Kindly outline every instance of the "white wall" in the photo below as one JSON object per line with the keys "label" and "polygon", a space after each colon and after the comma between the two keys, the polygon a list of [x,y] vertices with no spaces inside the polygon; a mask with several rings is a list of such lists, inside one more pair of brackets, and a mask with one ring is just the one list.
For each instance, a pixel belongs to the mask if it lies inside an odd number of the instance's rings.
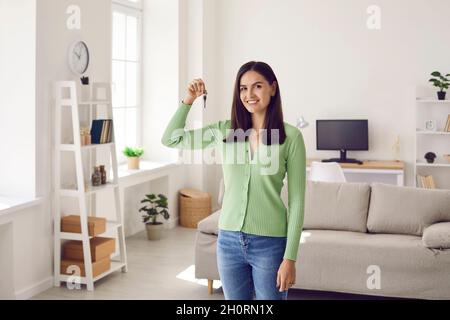
{"label": "white wall", "polygon": [[143,15],[143,84],[142,88],[144,109],[142,122],[143,134],[143,143],[146,151],[143,158],[158,161],[163,161],[170,159],[175,162],[177,158],[176,152],[162,146],[160,142],[166,123],[165,119],[169,120],[174,108],[178,104],[179,84],[179,5],[178,0],[149,0],[144,2]]}
{"label": "white wall", "polygon": [[[0,225],[0,274],[14,275],[13,262],[13,234],[12,230],[13,228],[12,223],[4,223]],[[14,276],[2,278],[0,282],[0,300],[10,299],[14,299]]]}
{"label": "white wall", "polygon": [[[111,78],[111,4],[109,0],[98,0],[94,1],[82,0],[39,0],[37,8],[37,53],[36,57],[37,65],[37,93],[36,97],[37,111],[37,138],[38,194],[50,199],[44,203],[45,214],[39,217],[39,222],[35,220],[34,225],[39,225],[45,230],[46,246],[39,248],[43,252],[42,257],[34,257],[40,263],[45,263],[45,272],[49,278],[53,275],[53,215],[52,211],[53,163],[52,150],[54,121],[53,82],[61,80],[73,80],[78,78],[70,70],[67,63],[68,49],[75,40],[82,40],[86,42],[90,51],[90,63],[87,73],[91,81],[109,82]],[[78,5],[81,10],[81,30],[67,30],[66,21],[69,16],[66,12],[68,5]],[[35,276],[21,281],[16,287],[16,293],[23,289],[40,283],[42,277]],[[17,227],[27,230],[28,236],[24,236],[24,241],[29,241],[35,231],[30,230],[33,226],[33,220],[29,223],[16,223]],[[20,256],[19,272],[27,265],[26,261],[33,258],[24,254]],[[63,176],[71,169],[63,167]],[[71,128],[63,127],[66,135]]]}
{"label": "white wall", "polygon": [[0,0],[0,132],[0,194],[6,195],[34,197],[36,181],[35,150],[35,85],[36,67],[35,63],[36,45],[35,29],[36,19],[36,0]]}
{"label": "white wall", "polygon": [[[175,162],[178,158],[178,150],[169,149],[160,143],[163,132],[185,95],[188,83],[195,78],[203,78],[209,86],[213,87],[215,79],[215,55],[215,2],[204,0],[193,0],[189,1],[175,0],[168,1],[154,0],[144,2],[143,26],[144,32],[143,59],[143,102],[144,106],[143,127],[143,142],[147,151],[145,158],[156,161],[166,161],[170,159]],[[183,161],[184,169],[185,186],[196,188],[207,191],[213,194],[217,193],[216,176],[220,168],[216,165],[205,166],[201,163],[202,151],[192,151],[184,150],[187,161]],[[216,97],[214,90],[208,96],[208,108],[204,111],[201,99],[197,100],[189,114],[186,125],[187,130],[201,127],[216,120],[217,110],[215,101]]]}
{"label": "white wall", "polygon": [[[67,51],[72,42],[79,39],[86,41],[89,46],[91,62],[88,73],[93,81],[111,81],[111,5],[109,0],[39,0],[34,8],[35,1],[2,0],[0,8],[1,40],[8,40],[12,44],[7,51],[2,45],[2,54],[7,60],[1,59],[1,86],[0,133],[5,137],[15,134],[14,145],[30,144],[25,154],[17,153],[13,156],[2,152],[0,171],[0,181],[8,185],[10,191],[14,191],[23,178],[28,176],[33,182],[29,192],[25,186],[19,190],[34,195],[34,191],[45,200],[41,205],[14,213],[6,217],[2,217],[0,224],[12,225],[12,235],[14,264],[14,274],[2,274],[0,281],[9,277],[14,279],[14,295],[19,298],[26,298],[52,285],[53,267],[53,230],[51,204],[53,175],[52,168],[53,115],[52,86],[55,80],[71,80],[75,77],[70,73],[67,62]],[[69,31],[66,27],[66,9],[69,4],[79,5],[81,9],[82,27],[80,31]],[[5,87],[10,95],[15,94],[16,104],[10,104],[11,100],[4,92]],[[23,135],[11,130],[20,126],[26,130]],[[9,146],[2,145],[0,150],[9,150]],[[36,150],[33,146],[36,127]],[[5,109],[5,102],[14,108]],[[36,167],[36,183],[34,183],[34,173]],[[14,167],[11,161],[15,162],[19,167]],[[1,138],[2,143],[8,140]]]}
{"label": "white wall", "polygon": [[[36,49],[29,49],[36,62],[36,75],[33,68],[28,68],[36,79],[36,97],[31,99],[30,114],[36,109],[36,160],[32,160],[26,167],[37,168],[36,194],[46,199],[41,205],[15,213],[0,221],[2,225],[6,223],[9,227],[2,236],[13,240],[14,274],[5,272],[0,279],[13,278],[15,297],[26,298],[52,285],[53,267],[53,224],[52,201],[53,179],[53,156],[52,152],[54,119],[53,114],[53,82],[60,80],[72,80],[76,78],[69,70],[67,62],[67,52],[70,45],[76,40],[83,40],[89,45],[91,61],[87,74],[94,81],[110,81],[111,75],[111,0],[98,0],[94,1],[82,0],[40,0],[37,4],[34,20],[36,25],[29,30],[36,37],[29,41],[36,45]],[[169,178],[168,182],[173,189],[168,196],[172,205],[170,226],[174,226],[177,221],[177,190],[183,186],[184,182],[183,168],[177,168]],[[164,94],[158,97],[173,96],[173,101],[177,101],[178,84],[178,47],[174,45],[171,55],[175,63],[170,67],[171,73],[166,87],[172,94]],[[66,9],[69,4],[79,5],[81,9],[81,30],[69,31],[66,27],[67,14]],[[176,13],[171,22],[178,28]],[[64,168],[62,175],[69,175],[70,168]],[[136,187],[142,194],[146,191],[144,186]],[[64,135],[70,134],[69,128],[63,127]],[[2,39],[5,39],[4,28],[0,28]],[[2,266],[1,270],[10,270],[9,266]],[[1,6],[0,14],[6,13]],[[173,8],[169,7],[166,12],[170,13]],[[29,89],[34,91],[34,82]],[[9,175],[5,181],[11,182]],[[134,209],[135,203],[129,204]],[[14,50],[20,52],[16,45]],[[13,124],[21,122],[16,119]],[[5,175],[1,172],[2,181]],[[163,53],[160,58],[167,57]],[[2,55],[6,52],[0,49]],[[161,73],[167,69],[161,68]],[[21,177],[25,171],[21,170]],[[155,141],[161,138],[156,136]],[[4,0],[0,4],[5,5]]]}
{"label": "white wall", "polygon": [[[240,66],[250,60],[266,61],[272,66],[278,77],[283,100],[285,121],[295,125],[301,114],[310,122],[310,126],[303,130],[308,158],[325,158],[338,156],[338,151],[316,151],[315,120],[335,118],[368,118],[370,126],[370,150],[366,152],[349,152],[349,157],[364,159],[394,159],[392,146],[398,134],[401,142],[400,158],[406,162],[406,185],[413,185],[414,139],[414,103],[417,87],[427,94],[433,95],[435,90],[427,83],[429,72],[436,70],[450,72],[450,46],[446,45],[446,31],[450,25],[446,16],[450,8],[450,2],[442,0],[426,1],[382,0],[375,3],[381,8],[381,30],[367,29],[367,8],[374,3],[370,1],[352,0],[341,1],[333,0],[292,0],[206,1],[180,2],[180,63],[179,100],[184,96],[185,85],[194,77],[203,76],[208,86],[208,109],[203,111],[200,103],[192,108],[188,118],[187,128],[202,126],[223,119],[229,119],[234,79]],[[222,173],[220,166],[209,165],[199,170],[197,165],[188,165],[187,182],[212,193],[214,200],[217,195],[217,182]],[[162,111],[161,124],[152,127],[162,131],[178,105],[170,95],[171,103],[153,102],[148,106]],[[166,157],[166,151],[160,147],[156,137],[149,145],[154,146],[156,157]],[[152,95],[151,91],[161,88],[155,81],[147,92]],[[161,60],[152,58],[154,65]],[[160,81],[167,86],[170,82]],[[164,31],[164,37],[170,36]]]}
{"label": "white wall", "polygon": [[[144,25],[147,32],[144,53],[144,67],[148,77],[144,79],[144,98],[153,111],[145,112],[143,120],[144,142],[151,152],[151,160],[163,159],[170,151],[160,146],[161,135],[184,93],[184,87],[192,77],[203,76],[208,84],[208,109],[204,111],[199,103],[190,116],[189,125],[205,125],[218,120],[229,119],[234,78],[239,67],[248,60],[263,60],[272,65],[279,78],[284,105],[285,121],[295,124],[297,117],[303,114],[312,125],[303,131],[309,157],[331,157],[336,153],[315,151],[315,119],[339,117],[367,117],[371,125],[370,152],[350,153],[352,157],[379,159],[392,158],[391,146],[396,135],[400,135],[402,143],[401,155],[410,165],[413,160],[413,102],[416,86],[427,87],[428,74],[435,69],[450,72],[450,46],[445,42],[449,23],[450,2],[442,0],[419,1],[415,0],[377,1],[382,11],[382,28],[378,31],[369,31],[366,27],[366,8],[373,2],[357,0],[336,1],[284,0],[214,1],[150,0],[143,18],[156,23]],[[67,47],[75,40],[82,37],[90,46],[92,57],[89,74],[95,74],[96,81],[109,81],[111,75],[110,66],[110,0],[39,0],[37,9],[36,112],[37,194],[50,199],[52,187],[52,125],[51,83],[56,80],[72,78],[66,63]],[[15,293],[23,296],[44,284],[52,274],[52,224],[51,203],[49,199],[38,208],[25,210],[12,220],[14,244]],[[189,170],[191,179],[186,182],[194,184],[194,177],[202,177],[199,186],[211,191],[215,200],[214,187],[220,174],[220,166],[204,169]],[[69,32],[65,26],[67,4],[80,4],[82,11],[82,31]],[[176,201],[176,189],[185,183],[183,170],[177,170],[168,183],[175,186],[169,196]],[[5,22],[4,0],[0,0],[0,21]],[[5,100],[0,100],[0,122],[3,117]],[[28,60],[26,70],[33,73],[33,63]],[[0,28],[1,39],[7,36],[4,28]],[[0,61],[4,61],[5,50],[0,50]],[[7,1],[16,5],[26,1]],[[34,168],[34,163],[26,165],[26,169]],[[35,100],[23,97],[27,101],[33,104]],[[154,112],[164,116],[155,118]],[[32,273],[28,269],[30,265],[34,266]],[[407,184],[413,183],[410,175]]]}
{"label": "white wall", "polygon": [[[54,119],[53,85],[55,81],[64,80],[78,80],[77,76],[70,71],[67,61],[69,47],[74,41],[82,40],[87,43],[90,52],[90,64],[86,74],[94,82],[111,81],[111,0],[98,0],[94,1],[84,0],[40,0],[38,4],[37,43],[37,100],[38,146],[37,150],[39,173],[38,171],[39,190],[40,194],[47,194],[51,191],[52,179],[51,180],[53,165],[52,150]],[[78,5],[81,10],[81,30],[68,30],[66,23],[69,16],[66,12],[68,5]],[[70,128],[63,127],[63,134],[70,134]]]}
{"label": "white wall", "polygon": [[[5,285],[10,288],[9,298],[27,299],[43,290],[49,288],[53,283],[53,277],[52,267],[53,263],[52,236],[52,226],[49,215],[48,204],[44,203],[16,212],[6,215],[0,216],[0,238],[9,246],[11,259],[0,264],[3,264],[2,272],[0,276],[0,282],[1,286]],[[3,258],[7,257],[7,248],[3,247],[3,253],[0,247],[0,256]],[[0,297],[2,292],[4,288],[0,289]]]}
{"label": "white wall", "polygon": [[307,156],[325,158],[338,155],[337,152],[316,151],[315,138],[315,120],[331,118],[369,118],[370,151],[366,152],[350,152],[349,156],[364,159],[394,159],[391,148],[397,134],[401,137],[401,156],[408,164],[406,184],[413,184],[412,165],[414,158],[413,138],[415,127],[413,112],[416,86],[428,86],[431,95],[435,90],[427,84],[430,72],[437,70],[450,73],[450,48],[448,41],[450,2],[445,0],[422,1],[418,0],[380,0],[375,3],[381,7],[381,29],[376,31],[366,28],[367,7],[375,2],[366,0],[281,0],[229,0],[216,2],[216,41],[215,70],[217,85],[209,91],[217,95],[218,105],[213,107],[221,111],[217,117],[228,119],[232,95],[232,87],[238,68],[244,63],[251,60],[261,60],[270,63],[278,77],[283,100],[285,121],[295,125],[298,117],[302,114],[313,125],[303,130],[307,151]]}

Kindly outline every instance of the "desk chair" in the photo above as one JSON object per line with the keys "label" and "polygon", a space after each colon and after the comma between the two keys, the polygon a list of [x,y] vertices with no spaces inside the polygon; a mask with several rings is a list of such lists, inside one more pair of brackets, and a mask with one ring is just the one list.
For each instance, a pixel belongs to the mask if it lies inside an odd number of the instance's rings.
{"label": "desk chair", "polygon": [[342,169],[340,165],[336,162],[330,162],[326,163],[314,161],[311,164],[311,169],[310,173],[309,180],[313,181],[336,182],[347,182],[345,177]]}

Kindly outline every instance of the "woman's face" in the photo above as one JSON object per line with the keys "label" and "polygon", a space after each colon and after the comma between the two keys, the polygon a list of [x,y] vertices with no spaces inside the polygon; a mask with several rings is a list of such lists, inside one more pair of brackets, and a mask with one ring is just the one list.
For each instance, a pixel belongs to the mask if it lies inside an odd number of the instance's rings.
{"label": "woman's face", "polygon": [[269,104],[272,96],[274,96],[276,92],[276,81],[271,86],[268,82],[262,75],[252,70],[247,72],[241,77],[240,84],[240,98],[243,104],[247,110],[251,113],[257,113],[265,111]]}

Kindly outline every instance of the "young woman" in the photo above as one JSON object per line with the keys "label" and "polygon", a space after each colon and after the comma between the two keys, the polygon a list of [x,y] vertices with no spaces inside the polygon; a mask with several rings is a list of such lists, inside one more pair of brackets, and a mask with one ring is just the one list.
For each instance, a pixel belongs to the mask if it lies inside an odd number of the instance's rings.
{"label": "young woman", "polygon": [[[200,78],[189,83],[186,96],[165,130],[161,141],[165,146],[183,149],[201,149],[218,146],[222,152],[225,190],[219,223],[219,231],[217,245],[217,263],[225,298],[235,300],[263,299],[268,300],[287,299],[287,290],[295,283],[296,275],[295,265],[303,223],[305,186],[305,172],[306,162],[304,141],[301,132],[295,127],[283,121],[281,97],[277,79],[271,67],[267,63],[251,61],[243,65],[238,72],[235,83],[231,115],[231,120],[219,121],[200,129],[184,131],[186,119],[194,100],[206,92],[205,84]],[[288,210],[284,205],[280,195],[286,173],[288,180]]]}

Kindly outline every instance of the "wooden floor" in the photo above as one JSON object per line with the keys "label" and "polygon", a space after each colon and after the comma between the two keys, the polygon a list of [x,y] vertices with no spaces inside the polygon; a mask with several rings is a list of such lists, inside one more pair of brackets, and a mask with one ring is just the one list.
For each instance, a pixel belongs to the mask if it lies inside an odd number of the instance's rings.
{"label": "wooden floor", "polygon": [[[116,272],[96,282],[94,292],[88,292],[83,285],[81,290],[69,290],[64,283],[59,287],[52,288],[32,298],[35,299],[145,299],[156,300],[160,299],[169,300],[224,299],[221,289],[216,289],[214,295],[208,295],[207,280],[200,281],[194,278],[194,252],[195,230],[180,227],[169,230],[163,239],[155,241],[148,241],[144,232],[126,239],[128,262],[128,273]],[[218,287],[219,283],[214,286]]]}
{"label": "wooden floor", "polygon": [[[208,295],[208,285],[206,280],[197,280],[194,276],[194,254],[195,230],[179,227],[168,231],[164,239],[153,241],[148,241],[144,232],[126,239],[128,258],[128,273],[116,272],[96,282],[94,292],[88,292],[83,285],[80,290],[69,290],[64,283],[59,287],[52,288],[32,298],[34,299],[46,300],[63,299],[97,299],[106,300],[110,299],[183,300],[207,300],[212,299],[223,300],[224,296],[218,281],[214,281],[214,295]],[[363,296],[326,292],[299,290],[289,290],[289,300],[328,299],[381,299],[376,297]]]}

